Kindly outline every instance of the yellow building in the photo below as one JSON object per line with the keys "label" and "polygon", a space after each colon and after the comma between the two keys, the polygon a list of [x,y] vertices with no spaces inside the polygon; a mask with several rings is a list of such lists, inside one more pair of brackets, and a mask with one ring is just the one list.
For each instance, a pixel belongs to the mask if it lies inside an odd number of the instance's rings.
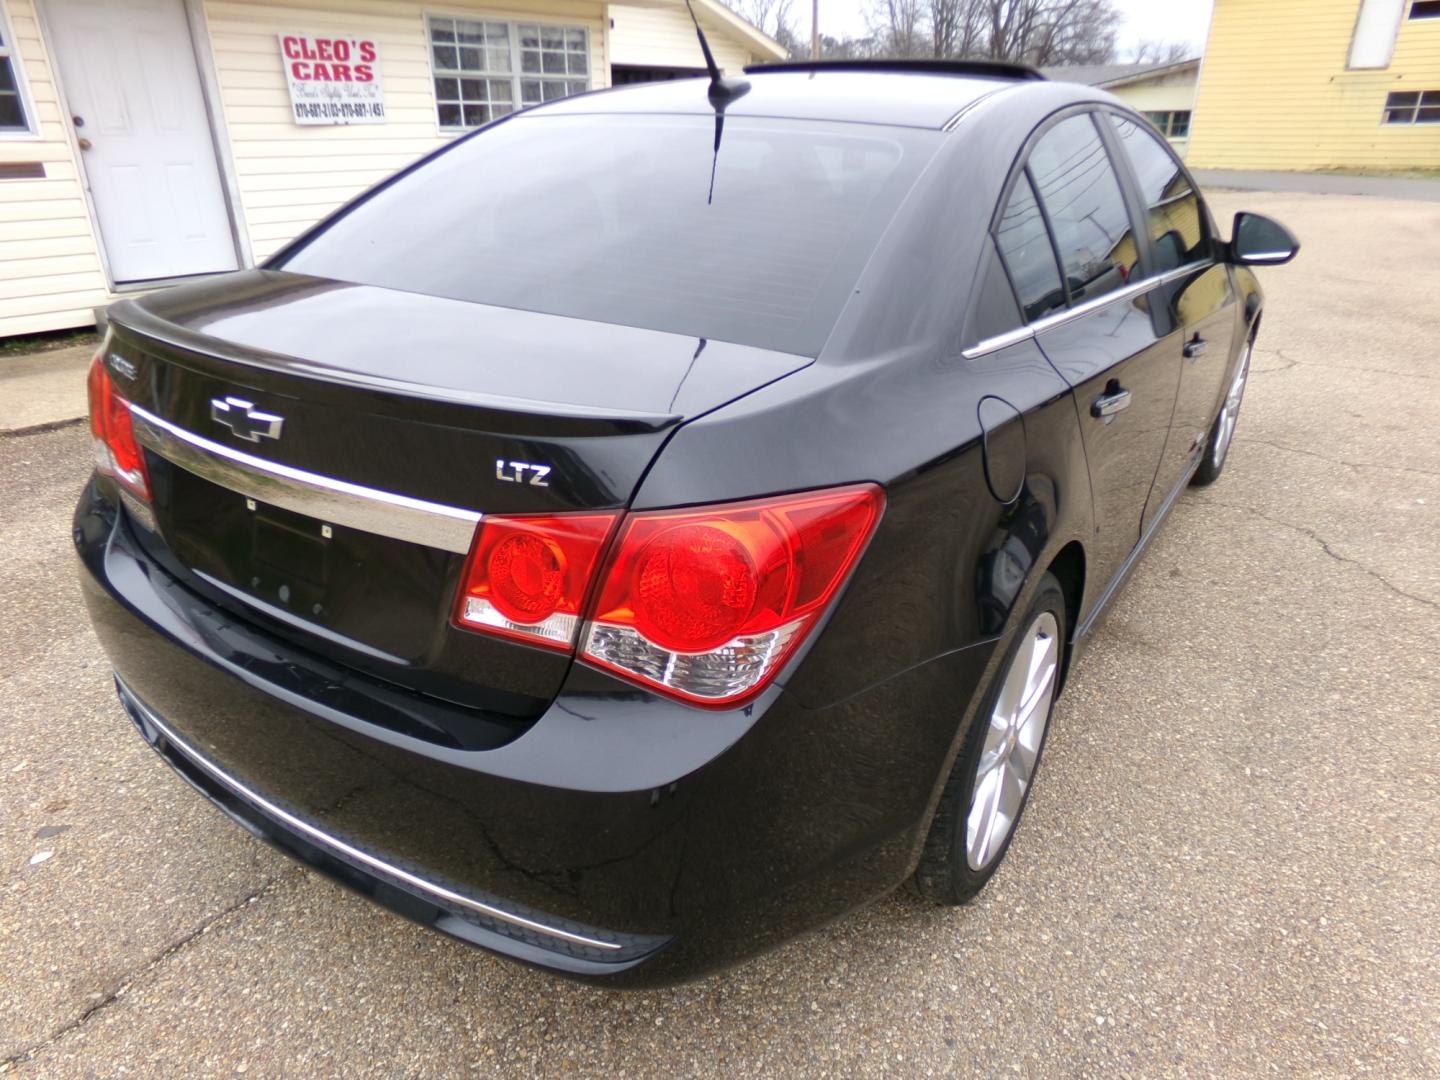
{"label": "yellow building", "polygon": [[1440,3],[1435,0],[1215,0],[1209,38],[1201,69],[1187,159],[1191,167],[1212,169],[1313,170],[1332,168],[1440,169]]}

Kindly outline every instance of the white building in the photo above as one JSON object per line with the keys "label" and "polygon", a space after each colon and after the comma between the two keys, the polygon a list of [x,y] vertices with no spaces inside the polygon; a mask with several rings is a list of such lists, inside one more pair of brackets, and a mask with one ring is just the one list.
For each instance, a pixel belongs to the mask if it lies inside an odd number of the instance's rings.
{"label": "white building", "polygon": [[1131,107],[1145,114],[1183,157],[1187,150],[1201,62],[1197,58],[1161,63],[1057,67],[1042,69],[1047,78],[1059,81],[1077,82],[1105,89],[1126,101]]}
{"label": "white building", "polygon": [[[644,6],[614,6],[599,0],[503,0],[501,8],[470,0],[298,0],[0,0],[0,336],[90,325],[96,309],[124,294],[187,277],[255,265],[344,201],[463,131],[526,104],[622,82],[689,74],[701,68],[701,53],[682,0],[640,0]],[[728,70],[784,57],[782,48],[715,0],[693,0],[719,63]]]}

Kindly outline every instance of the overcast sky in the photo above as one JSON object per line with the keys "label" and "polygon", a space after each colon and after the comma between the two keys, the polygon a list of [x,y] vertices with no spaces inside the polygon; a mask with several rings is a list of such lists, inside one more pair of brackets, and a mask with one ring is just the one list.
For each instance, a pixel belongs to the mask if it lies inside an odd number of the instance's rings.
{"label": "overcast sky", "polygon": [[[1204,45],[1213,0],[1111,0],[1124,16],[1119,45],[1122,56],[1139,40],[1183,41],[1192,46],[1193,53],[1198,56]],[[865,30],[864,12],[869,0],[820,0],[820,19],[822,32],[839,37],[861,35]],[[794,0],[792,9],[797,30],[803,38],[808,34],[810,18],[810,0]]]}

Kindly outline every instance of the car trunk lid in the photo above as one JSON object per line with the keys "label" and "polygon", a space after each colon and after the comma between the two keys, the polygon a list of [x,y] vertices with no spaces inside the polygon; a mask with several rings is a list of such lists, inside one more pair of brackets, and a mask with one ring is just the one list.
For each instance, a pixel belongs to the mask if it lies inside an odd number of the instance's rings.
{"label": "car trunk lid", "polygon": [[186,584],[243,619],[367,674],[463,706],[525,716],[538,714],[560,688],[570,657],[456,628],[450,618],[470,538],[481,516],[624,508],[664,441],[678,424],[807,365],[808,358],[657,332],[268,271],[250,271],[124,303],[112,308],[109,367],[119,392],[130,401],[152,473],[154,530],[137,529],[142,543]]}

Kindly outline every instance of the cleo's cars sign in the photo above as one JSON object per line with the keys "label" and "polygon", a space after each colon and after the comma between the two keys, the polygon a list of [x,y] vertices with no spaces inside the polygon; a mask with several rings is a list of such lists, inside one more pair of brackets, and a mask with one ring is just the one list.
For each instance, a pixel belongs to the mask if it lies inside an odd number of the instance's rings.
{"label": "cleo's cars sign", "polygon": [[294,123],[301,125],[382,123],[385,118],[377,44],[372,39],[281,34],[279,40],[288,85]]}

